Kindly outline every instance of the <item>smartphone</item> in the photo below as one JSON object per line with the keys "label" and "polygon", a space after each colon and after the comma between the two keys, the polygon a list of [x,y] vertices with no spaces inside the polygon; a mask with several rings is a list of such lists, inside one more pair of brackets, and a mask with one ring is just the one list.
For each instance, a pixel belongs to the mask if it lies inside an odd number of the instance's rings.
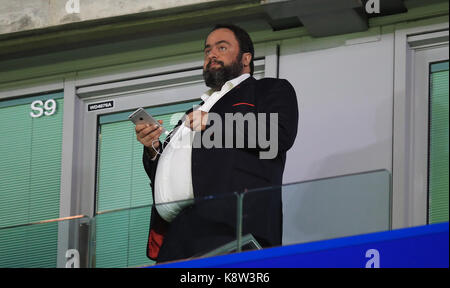
{"label": "smartphone", "polygon": [[149,114],[143,108],[139,108],[127,117],[136,125],[139,124],[145,124],[156,125],[162,127],[162,132],[167,135],[168,131],[154,118]]}

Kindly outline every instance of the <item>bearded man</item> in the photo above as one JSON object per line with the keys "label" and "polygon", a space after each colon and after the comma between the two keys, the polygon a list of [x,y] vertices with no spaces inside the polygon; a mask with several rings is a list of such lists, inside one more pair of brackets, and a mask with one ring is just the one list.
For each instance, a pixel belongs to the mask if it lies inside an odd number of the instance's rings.
{"label": "bearded man", "polygon": [[[295,141],[298,125],[298,106],[295,91],[287,80],[268,78],[257,80],[253,78],[254,66],[254,47],[250,37],[246,31],[234,25],[216,25],[205,40],[203,74],[206,86],[212,88],[201,96],[202,101],[199,106],[189,110],[163,143],[159,141],[161,128],[154,125],[136,125],[137,140],[144,145],[143,163],[151,182],[154,204],[152,210],[147,255],[151,259],[162,262],[198,256],[211,251],[236,239],[237,204],[238,196],[250,189],[273,187],[263,192],[248,193],[244,196],[242,233],[252,235],[262,247],[281,246],[282,222],[281,184],[287,153]],[[257,132],[250,123],[227,133],[230,124],[228,115],[250,115],[258,125]],[[194,145],[213,125],[220,125],[209,136],[223,145]],[[271,142],[275,148],[275,153],[270,157],[261,157],[262,152],[272,149],[260,141],[261,135],[274,138]],[[227,147],[226,143],[234,144],[239,139],[243,139],[244,145]]]}

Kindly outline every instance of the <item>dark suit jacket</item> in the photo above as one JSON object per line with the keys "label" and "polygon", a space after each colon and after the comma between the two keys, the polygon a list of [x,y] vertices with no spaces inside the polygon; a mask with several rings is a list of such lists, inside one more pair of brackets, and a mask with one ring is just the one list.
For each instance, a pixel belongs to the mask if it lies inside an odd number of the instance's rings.
{"label": "dark suit jacket", "polygon": [[[278,153],[274,159],[259,159],[262,148],[259,144],[254,148],[245,147],[241,148],[209,148],[201,147],[192,149],[192,179],[195,204],[185,209],[169,224],[161,218],[155,208],[152,209],[147,255],[151,259],[161,262],[191,257],[213,249],[236,239],[237,201],[237,194],[254,188],[275,187],[262,191],[246,193],[243,198],[243,235],[251,233],[263,247],[281,245],[282,223],[281,186],[287,151],[295,141],[298,125],[298,109],[296,93],[287,80],[268,78],[258,80],[250,77],[227,93],[210,109],[209,113],[215,112],[225,120],[225,113],[267,113],[266,122],[267,139],[269,139],[269,113],[278,113]],[[143,164],[151,181],[152,191],[159,157],[151,162],[144,148]],[[234,131],[247,137],[248,129]],[[201,137],[203,132],[198,132],[194,138]],[[207,200],[202,200],[209,196],[214,196]]]}

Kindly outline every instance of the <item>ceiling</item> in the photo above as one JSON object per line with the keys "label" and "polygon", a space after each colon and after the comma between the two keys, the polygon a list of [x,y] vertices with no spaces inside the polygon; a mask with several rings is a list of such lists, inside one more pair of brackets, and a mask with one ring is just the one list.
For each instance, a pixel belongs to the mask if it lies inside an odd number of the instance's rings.
{"label": "ceiling", "polygon": [[[266,0],[264,7],[265,11],[270,18],[269,22],[274,30],[279,30],[301,26],[304,26],[312,36],[319,37],[357,32],[368,30],[368,18],[377,17],[407,12],[407,8],[403,0]],[[366,10],[366,5],[372,9]]]}

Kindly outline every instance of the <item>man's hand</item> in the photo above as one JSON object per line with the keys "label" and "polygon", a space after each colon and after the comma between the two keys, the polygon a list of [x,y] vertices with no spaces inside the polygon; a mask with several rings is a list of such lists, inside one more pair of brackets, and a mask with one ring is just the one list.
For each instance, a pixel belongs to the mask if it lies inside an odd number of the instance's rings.
{"label": "man's hand", "polygon": [[185,121],[185,126],[189,127],[191,130],[196,131],[201,131],[205,130],[208,118],[208,113],[200,110],[196,110],[188,114]]}
{"label": "man's hand", "polygon": [[[138,124],[135,128],[137,140],[146,147],[147,147],[147,150],[152,158],[157,154],[158,149],[160,145],[159,138],[162,133],[162,127],[160,127],[156,125],[142,124]],[[158,120],[158,121],[161,125],[163,122],[162,120]]]}

